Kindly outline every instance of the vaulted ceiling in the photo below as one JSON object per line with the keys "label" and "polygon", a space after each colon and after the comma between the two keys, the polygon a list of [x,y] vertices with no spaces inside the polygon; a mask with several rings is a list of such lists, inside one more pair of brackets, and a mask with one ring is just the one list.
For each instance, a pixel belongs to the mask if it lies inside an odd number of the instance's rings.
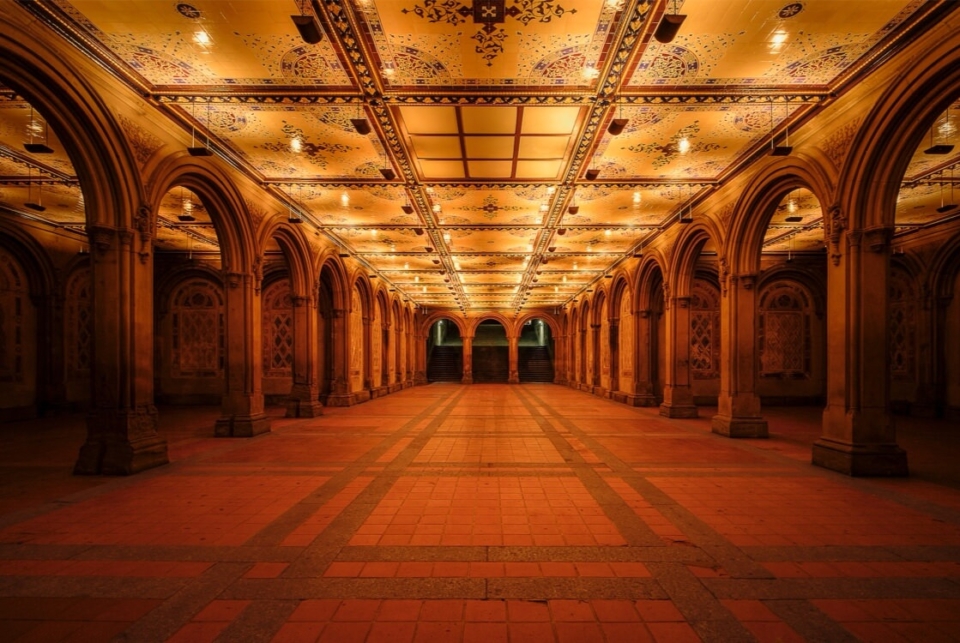
{"label": "vaulted ceiling", "polygon": [[[27,3],[40,19],[87,42],[87,53],[152,97],[175,126],[264,185],[272,197],[418,305],[478,310],[560,306],[672,224],[689,206],[738,173],[752,159],[788,142],[790,132],[822,102],[858,81],[884,50],[901,45],[935,4],[918,0],[559,0],[191,0],[37,0]],[[83,225],[83,202],[72,166],[38,110],[8,91],[0,103],[0,205],[11,211],[76,229]],[[202,206],[186,190],[174,189],[160,207],[159,251],[216,253],[218,238]],[[811,193],[800,189],[785,198],[767,233],[768,250],[818,250],[823,244],[819,205]],[[952,155],[933,158],[919,150],[904,182],[904,216],[914,223],[935,220]],[[664,43],[653,36],[667,14],[687,15],[674,40]],[[313,16],[323,38],[311,45],[297,32],[291,15]],[[956,140],[955,109],[938,121],[937,139]],[[30,152],[22,145],[35,139],[54,151]],[[614,120],[627,122],[618,135],[609,130]]]}

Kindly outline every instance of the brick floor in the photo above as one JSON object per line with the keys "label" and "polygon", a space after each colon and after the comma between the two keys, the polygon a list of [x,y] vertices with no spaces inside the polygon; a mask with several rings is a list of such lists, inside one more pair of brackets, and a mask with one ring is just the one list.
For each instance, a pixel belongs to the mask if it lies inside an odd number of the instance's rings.
{"label": "brick floor", "polygon": [[340,643],[587,643],[715,641],[960,641],[960,443],[945,423],[904,421],[898,437],[917,466],[908,480],[854,480],[810,466],[810,445],[819,435],[817,409],[769,409],[770,440],[729,440],[710,433],[711,408],[692,420],[667,420],[654,409],[631,408],[556,385],[434,385],[409,389],[352,408],[328,408],[321,418],[290,420],[275,416],[272,433],[249,439],[212,439],[216,409],[161,409],[161,429],[169,443],[171,465],[128,478],[77,478],[69,474],[84,430],[81,416],[0,425],[0,636],[3,641],[318,641]]}

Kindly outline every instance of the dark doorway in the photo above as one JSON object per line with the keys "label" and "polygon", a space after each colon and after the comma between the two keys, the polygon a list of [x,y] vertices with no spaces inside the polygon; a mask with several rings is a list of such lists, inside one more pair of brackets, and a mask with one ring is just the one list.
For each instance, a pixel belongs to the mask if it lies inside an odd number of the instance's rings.
{"label": "dark doorway", "polygon": [[501,382],[506,383],[509,377],[509,344],[504,327],[498,322],[494,320],[485,320],[478,325],[473,343],[472,368],[474,381],[481,383]]}
{"label": "dark doorway", "polygon": [[460,382],[462,378],[463,362],[463,349],[462,340],[458,326],[449,320],[441,319],[432,325],[427,341],[427,382]]}
{"label": "dark doorway", "polygon": [[521,330],[518,345],[518,373],[520,382],[554,382],[554,368],[553,359],[554,347],[549,325],[543,319],[534,319],[526,322]]}

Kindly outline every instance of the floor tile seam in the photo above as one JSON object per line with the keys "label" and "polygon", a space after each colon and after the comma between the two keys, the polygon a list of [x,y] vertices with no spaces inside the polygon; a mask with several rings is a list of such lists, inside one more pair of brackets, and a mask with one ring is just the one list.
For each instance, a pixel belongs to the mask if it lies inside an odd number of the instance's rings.
{"label": "floor tile seam", "polygon": [[834,643],[855,643],[858,639],[849,632],[840,624],[808,600],[768,600],[761,603],[770,611],[805,640],[812,641],[830,641]]}
{"label": "floor tile seam", "polygon": [[[253,545],[278,545],[321,507],[326,504],[359,478],[369,476],[373,478],[358,495],[354,497],[349,506],[355,503],[376,481],[379,476],[395,476],[390,470],[390,466],[408,449],[415,443],[416,437],[389,463],[384,463],[384,468],[376,473],[368,472],[368,467],[410,434],[417,431],[416,427],[437,408],[444,407],[448,410],[454,406],[463,395],[462,391],[453,391],[438,399],[404,424],[402,429],[385,439],[381,444],[367,452],[352,464],[347,466],[274,520],[249,539],[246,544]],[[427,431],[439,422],[444,413],[441,413],[419,431]],[[325,530],[332,527],[334,521],[330,521]],[[344,507],[341,513],[348,508]]]}
{"label": "floor tile seam", "polygon": [[548,409],[554,421],[566,427],[570,433],[578,437],[584,445],[601,458],[625,482],[640,495],[642,499],[658,511],[687,537],[692,544],[715,556],[721,555],[717,561],[730,573],[752,577],[770,575],[765,569],[753,561],[727,539],[642,476],[619,460],[615,454],[593,440],[575,424],[531,393],[527,393],[537,400],[543,407]]}
{"label": "floor tile seam", "polygon": [[437,413],[381,472],[373,476],[371,481],[347,506],[343,508],[313,540],[286,572],[300,577],[310,570],[319,575],[336,556],[329,553],[317,556],[317,552],[328,552],[345,546],[379,503],[404,473],[409,463],[419,453],[435,431],[446,421],[450,412],[464,398],[465,390],[461,388],[448,395],[430,408],[443,403],[443,409]]}
{"label": "floor tile seam", "polygon": [[709,591],[720,600],[769,600],[788,599],[805,600],[828,599],[943,599],[960,600],[960,581],[954,578],[907,577],[860,578],[784,578],[762,579],[706,578],[701,580]]}
{"label": "floor tile seam", "polygon": [[591,600],[618,599],[623,600],[666,599],[667,595],[656,580],[648,578],[558,578],[550,577],[528,578],[480,578],[452,577],[428,578],[329,578],[281,579],[240,579],[225,590],[220,598],[233,600],[292,599],[316,599],[320,598],[384,600],[399,599],[426,600],[448,599],[467,600]]}
{"label": "floor tile seam", "polygon": [[[689,625],[698,633],[705,642],[729,640],[728,636],[732,635],[734,640],[752,640],[753,636],[731,611],[725,607],[709,589],[685,566],[675,563],[649,563],[648,569]],[[718,626],[729,635],[721,639],[713,636],[714,629]]]}
{"label": "floor tile seam", "polygon": [[900,546],[883,545],[879,546],[849,545],[843,546],[746,546],[740,548],[753,559],[762,563],[791,562],[823,562],[832,563],[855,562],[960,562],[960,546],[935,545],[927,546],[920,545]]}
{"label": "floor tile seam", "polygon": [[215,639],[215,643],[236,643],[244,641],[262,641],[272,639],[287,621],[299,604],[298,600],[288,599],[286,600],[264,600],[249,603],[220,633]]}
{"label": "floor tile seam", "polygon": [[568,546],[538,547],[490,546],[349,546],[340,550],[333,562],[364,563],[580,563],[627,563],[672,562],[694,566],[709,565],[713,561],[690,548],[677,548],[664,545],[653,547],[618,547],[602,552],[598,547]]}
{"label": "floor tile seam", "polygon": [[149,612],[114,640],[119,641],[155,641],[166,640],[178,631],[206,606],[246,572],[252,565],[239,563],[217,563],[198,578],[193,579],[181,590],[168,598],[159,606]]}
{"label": "floor tile seam", "polygon": [[[593,469],[583,466],[588,464],[584,459],[556,429],[550,421],[525,397],[526,393],[516,391],[516,395],[535,419],[540,427],[562,457],[571,464],[571,469],[587,490],[628,543],[634,545],[643,545],[663,542],[660,538],[627,503],[625,499],[612,488],[607,480]],[[548,408],[551,413],[556,415],[552,408],[544,404],[539,398],[535,398],[541,407]]]}

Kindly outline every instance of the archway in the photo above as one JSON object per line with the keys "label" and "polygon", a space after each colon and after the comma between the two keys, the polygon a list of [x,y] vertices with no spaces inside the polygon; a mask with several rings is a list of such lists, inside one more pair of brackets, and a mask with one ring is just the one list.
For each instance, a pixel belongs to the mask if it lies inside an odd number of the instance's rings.
{"label": "archway", "polygon": [[553,382],[555,374],[554,366],[555,352],[554,339],[549,325],[544,319],[538,318],[525,320],[520,330],[518,342],[518,370],[520,382]]}
{"label": "archway", "polygon": [[463,341],[460,331],[459,326],[448,319],[439,319],[431,325],[426,342],[427,366],[427,382],[461,382],[463,375]]}
{"label": "archway", "polygon": [[485,319],[477,325],[472,344],[472,365],[473,381],[478,383],[501,382],[505,383],[509,381],[510,370],[509,355],[509,343],[505,328],[499,321],[492,319]]}

